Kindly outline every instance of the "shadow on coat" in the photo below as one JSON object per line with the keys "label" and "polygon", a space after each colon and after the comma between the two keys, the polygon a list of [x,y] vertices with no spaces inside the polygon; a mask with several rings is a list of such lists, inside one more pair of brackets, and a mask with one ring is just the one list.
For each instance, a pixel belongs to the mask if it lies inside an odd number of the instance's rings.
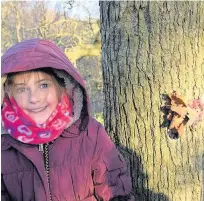
{"label": "shadow on coat", "polygon": [[148,175],[145,174],[143,169],[142,160],[136,153],[135,151],[128,149],[122,145],[117,146],[117,148],[120,152],[124,158],[127,164],[129,173],[130,174],[132,175],[133,191],[135,199],[135,201],[171,201],[167,196],[162,193],[156,193],[151,190],[146,188],[145,185],[146,181],[148,181]]}

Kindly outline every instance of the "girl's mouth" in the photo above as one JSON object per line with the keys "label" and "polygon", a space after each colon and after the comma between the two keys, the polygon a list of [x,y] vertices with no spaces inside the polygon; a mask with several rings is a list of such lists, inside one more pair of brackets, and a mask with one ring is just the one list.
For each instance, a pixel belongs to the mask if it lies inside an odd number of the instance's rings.
{"label": "girl's mouth", "polygon": [[30,112],[35,113],[41,112],[47,108],[47,106],[46,106],[44,107],[43,107],[35,109],[28,109]]}

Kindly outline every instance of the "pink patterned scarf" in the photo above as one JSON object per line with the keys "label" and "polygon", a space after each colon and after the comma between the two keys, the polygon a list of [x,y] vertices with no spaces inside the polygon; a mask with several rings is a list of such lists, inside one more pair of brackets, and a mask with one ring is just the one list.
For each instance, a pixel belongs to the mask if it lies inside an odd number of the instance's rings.
{"label": "pink patterned scarf", "polygon": [[9,99],[8,97],[4,97],[3,107],[1,111],[3,128],[4,127],[12,137],[24,143],[31,144],[43,144],[52,141],[58,137],[62,132],[72,121],[72,106],[66,94],[62,94],[61,101],[57,106],[45,123],[41,124],[37,124],[26,114],[22,110],[17,104],[14,98]]}

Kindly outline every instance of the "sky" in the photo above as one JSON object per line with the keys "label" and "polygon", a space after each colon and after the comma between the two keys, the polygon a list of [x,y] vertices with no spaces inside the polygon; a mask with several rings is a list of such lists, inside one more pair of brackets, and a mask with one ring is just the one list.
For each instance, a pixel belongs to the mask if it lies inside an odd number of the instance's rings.
{"label": "sky", "polygon": [[[97,19],[101,18],[100,17],[99,8],[99,2],[98,0],[86,1],[78,0],[74,0],[73,6],[72,9],[70,9],[68,10],[69,16],[77,19],[82,20],[88,19],[90,12],[91,17]],[[63,3],[64,1],[60,0],[62,1],[52,1],[51,5],[56,9],[56,8],[58,9],[63,8],[64,4]]]}

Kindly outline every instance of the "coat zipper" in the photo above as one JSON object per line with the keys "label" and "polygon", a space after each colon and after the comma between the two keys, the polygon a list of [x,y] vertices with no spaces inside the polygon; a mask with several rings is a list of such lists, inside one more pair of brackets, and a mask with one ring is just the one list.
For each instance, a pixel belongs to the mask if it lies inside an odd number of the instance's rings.
{"label": "coat zipper", "polygon": [[40,152],[44,152],[43,149],[43,144],[39,144],[39,150]]}
{"label": "coat zipper", "polygon": [[52,201],[51,191],[50,186],[50,180],[49,165],[49,143],[45,143],[47,144],[39,144],[39,151],[43,152],[44,163],[45,167],[45,172],[46,170],[48,184],[49,192],[50,199],[48,200]]}

